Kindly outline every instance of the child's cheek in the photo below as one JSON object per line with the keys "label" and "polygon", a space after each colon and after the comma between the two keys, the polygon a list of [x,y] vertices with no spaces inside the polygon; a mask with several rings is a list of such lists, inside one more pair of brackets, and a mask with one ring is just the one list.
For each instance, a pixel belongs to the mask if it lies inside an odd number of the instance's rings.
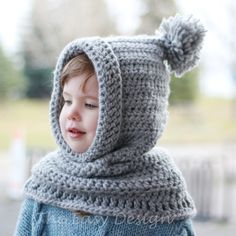
{"label": "child's cheek", "polygon": [[59,123],[61,131],[63,132],[63,128],[65,127],[65,111],[63,107],[59,117]]}
{"label": "child's cheek", "polygon": [[98,112],[96,111],[95,110],[94,114],[90,114],[89,119],[88,118],[89,122],[90,130],[96,132],[97,127],[98,123]]}

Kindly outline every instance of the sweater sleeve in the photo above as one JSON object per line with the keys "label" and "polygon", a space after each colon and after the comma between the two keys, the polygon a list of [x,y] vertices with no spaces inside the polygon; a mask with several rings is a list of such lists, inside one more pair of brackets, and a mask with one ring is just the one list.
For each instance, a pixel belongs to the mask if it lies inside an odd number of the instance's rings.
{"label": "sweater sleeve", "polygon": [[17,224],[15,229],[14,236],[28,236],[32,235],[32,222],[33,218],[34,202],[32,199],[25,199],[23,203],[22,204],[19,216],[18,217]]}
{"label": "sweater sleeve", "polygon": [[196,235],[192,222],[192,220],[188,219],[187,220],[179,221],[181,222],[177,223],[176,231],[174,235],[187,236],[196,236]]}

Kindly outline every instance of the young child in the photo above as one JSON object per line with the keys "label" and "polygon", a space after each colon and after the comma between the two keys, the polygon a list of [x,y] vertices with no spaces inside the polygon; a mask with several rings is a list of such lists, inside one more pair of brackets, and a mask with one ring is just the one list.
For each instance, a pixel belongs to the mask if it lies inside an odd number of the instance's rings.
{"label": "young child", "polygon": [[16,229],[15,234],[19,236],[35,235],[71,235],[112,235],[119,236],[123,235],[144,236],[195,235],[190,218],[195,214],[194,204],[186,189],[184,179],[167,152],[160,148],[155,147],[157,141],[163,132],[166,122],[169,91],[170,74],[174,73],[178,76],[191,69],[196,65],[205,31],[198,21],[190,17],[175,16],[163,21],[157,35],[150,36],[116,37],[103,38],[95,37],[78,39],[67,45],[60,55],[55,69],[53,90],[51,98],[50,111],[51,127],[59,149],[48,154],[33,168],[32,175],[25,185],[24,191],[26,198],[23,204]]}

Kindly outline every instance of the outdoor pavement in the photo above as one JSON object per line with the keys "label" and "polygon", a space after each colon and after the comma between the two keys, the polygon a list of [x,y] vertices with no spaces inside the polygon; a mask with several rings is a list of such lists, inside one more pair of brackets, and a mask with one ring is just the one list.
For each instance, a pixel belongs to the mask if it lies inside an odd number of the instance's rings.
{"label": "outdoor pavement", "polygon": [[197,236],[235,236],[236,234],[236,223],[223,223],[205,222],[201,222],[203,223],[198,222],[194,222],[194,226],[197,234]]}
{"label": "outdoor pavement", "polygon": [[21,203],[20,201],[11,200],[4,198],[6,199],[0,199],[0,235],[3,236],[12,236],[14,231]]}

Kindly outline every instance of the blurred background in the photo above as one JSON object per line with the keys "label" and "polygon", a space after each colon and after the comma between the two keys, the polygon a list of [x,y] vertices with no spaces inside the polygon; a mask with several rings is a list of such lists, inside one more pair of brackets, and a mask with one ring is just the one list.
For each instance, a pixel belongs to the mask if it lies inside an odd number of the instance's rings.
{"label": "blurred background", "polygon": [[182,79],[172,78],[168,126],[163,136],[157,145],[167,147],[184,175],[190,191],[196,203],[198,213],[194,220],[196,230],[198,236],[213,235],[235,235],[236,229],[236,193],[236,42],[236,35],[233,31],[236,27],[236,2],[232,0],[129,0],[19,0],[0,0],[0,235],[8,236],[13,233],[22,198],[22,185],[29,175],[33,164],[37,162],[44,154],[56,147],[50,131],[48,116],[48,104],[52,83],[52,73],[59,53],[66,43],[78,37],[98,35],[102,36],[117,35],[152,34],[158,27],[162,18],[178,13],[183,14],[191,14],[199,18],[208,31],[201,56],[201,62],[198,68],[187,74]]}

